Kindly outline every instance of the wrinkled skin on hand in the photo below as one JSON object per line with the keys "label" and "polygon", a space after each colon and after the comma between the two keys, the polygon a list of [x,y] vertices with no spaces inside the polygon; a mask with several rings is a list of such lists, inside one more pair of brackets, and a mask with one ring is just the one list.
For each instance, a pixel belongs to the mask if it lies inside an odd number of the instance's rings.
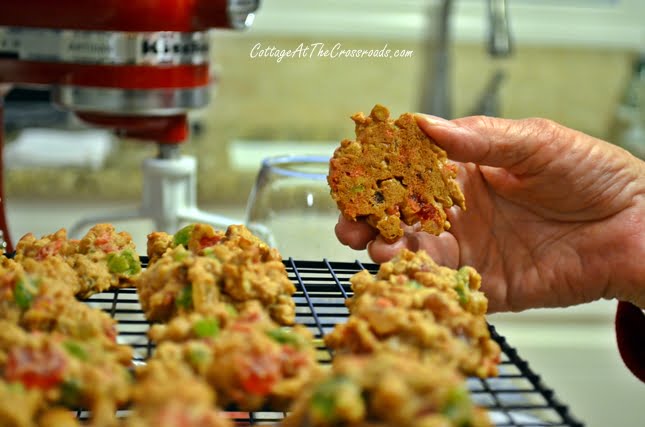
{"label": "wrinkled skin on hand", "polygon": [[408,228],[404,237],[392,244],[387,244],[365,223],[353,222],[341,217],[335,232],[341,242],[355,249],[367,249],[376,263],[390,259],[403,247],[413,250],[424,249],[439,263],[454,268],[464,264],[474,266],[483,277],[482,290],[488,295],[490,311],[519,311],[528,308],[566,306],[607,298],[617,298],[645,307],[645,177],[645,163],[619,147],[544,119],[509,120],[477,116],[449,121],[432,116],[416,115],[418,125],[460,165],[458,177],[470,208],[467,212],[452,209],[447,213],[453,228],[437,237]]}

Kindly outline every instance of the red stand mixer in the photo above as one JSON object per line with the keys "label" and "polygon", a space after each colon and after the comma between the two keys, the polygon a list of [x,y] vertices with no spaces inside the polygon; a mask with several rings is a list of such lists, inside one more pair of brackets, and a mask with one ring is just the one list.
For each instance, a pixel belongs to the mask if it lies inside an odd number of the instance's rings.
{"label": "red stand mixer", "polygon": [[[260,0],[108,0],[100,2],[88,2],[80,0],[7,0],[0,5],[0,124],[2,120],[2,97],[4,85],[46,85],[51,87],[54,103],[73,112],[86,123],[115,130],[123,135],[156,142],[160,148],[158,157],[144,161],[143,170],[144,181],[142,206],[137,210],[83,220],[71,228],[70,234],[92,223],[138,218],[151,218],[159,230],[174,232],[182,221],[198,221],[226,227],[234,221],[201,211],[196,206],[196,159],[179,155],[179,145],[188,139],[187,111],[207,105],[213,80],[209,72],[209,28],[244,29],[251,25]],[[7,251],[13,251],[5,215],[2,179],[1,137],[0,131],[0,226]]]}

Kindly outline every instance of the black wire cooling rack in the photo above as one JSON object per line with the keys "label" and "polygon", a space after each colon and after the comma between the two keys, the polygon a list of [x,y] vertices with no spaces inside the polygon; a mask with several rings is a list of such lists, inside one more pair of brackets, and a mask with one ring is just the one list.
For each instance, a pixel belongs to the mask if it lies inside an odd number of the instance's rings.
{"label": "black wire cooling rack", "polygon": [[[544,385],[538,375],[532,371],[527,362],[520,358],[517,351],[490,325],[491,336],[500,344],[503,353],[498,377],[485,379],[468,378],[468,386],[474,402],[488,409],[495,426],[504,427],[568,426],[577,427],[584,426],[570,414],[568,407],[557,400],[553,391]],[[322,337],[333,329],[336,324],[345,322],[349,314],[344,304],[345,299],[352,295],[349,278],[364,268],[375,274],[379,266],[373,264],[321,261],[301,261],[290,259],[284,261],[290,279],[295,283],[297,291],[294,297],[296,305],[296,322],[306,326],[315,334],[320,362],[325,363],[331,361],[331,352],[324,347]],[[119,342],[133,346],[135,352],[134,363],[143,363],[153,350],[153,345],[147,338],[148,324],[141,310],[135,289],[121,289],[95,295],[87,301],[91,305],[103,309],[118,321]],[[272,425],[285,417],[283,412],[230,412],[231,416],[239,426]],[[147,266],[147,258],[142,258],[143,265]]]}

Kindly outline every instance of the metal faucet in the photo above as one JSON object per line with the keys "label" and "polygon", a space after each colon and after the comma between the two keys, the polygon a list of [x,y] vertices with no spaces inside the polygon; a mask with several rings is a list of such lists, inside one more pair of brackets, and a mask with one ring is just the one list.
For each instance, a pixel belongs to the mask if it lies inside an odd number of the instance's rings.
{"label": "metal faucet", "polygon": [[[446,118],[452,118],[451,79],[450,42],[451,38],[450,29],[450,18],[453,7],[453,0],[442,0],[440,7],[440,16],[437,40],[433,50],[428,57],[425,68],[426,73],[423,77],[425,82],[421,95],[420,111]],[[509,57],[512,52],[512,40],[508,18],[507,4],[506,0],[487,0],[489,31],[487,50],[493,58]],[[498,70],[492,77],[483,94],[475,105],[491,105],[488,99],[495,98],[502,79]],[[492,103],[495,107],[486,111],[479,111],[478,107],[472,112],[478,114],[497,115],[498,111],[497,101]]]}
{"label": "metal faucet", "polygon": [[489,32],[488,51],[492,57],[508,57],[512,52],[512,41],[509,24],[506,0],[487,0],[488,6],[490,27]]}

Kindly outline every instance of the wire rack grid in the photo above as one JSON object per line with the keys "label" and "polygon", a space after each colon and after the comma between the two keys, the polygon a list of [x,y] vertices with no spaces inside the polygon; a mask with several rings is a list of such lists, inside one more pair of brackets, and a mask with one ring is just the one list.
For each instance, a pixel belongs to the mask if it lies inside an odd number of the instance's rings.
{"label": "wire rack grid", "polygon": [[[570,413],[569,408],[558,400],[553,391],[542,382],[540,376],[532,371],[529,365],[494,327],[490,326],[491,335],[501,347],[503,353],[498,377],[485,379],[471,378],[467,380],[471,396],[475,403],[487,408],[494,424],[499,427],[527,427],[552,426],[583,427]],[[298,288],[294,298],[296,305],[296,322],[308,327],[315,336],[320,363],[328,363],[333,355],[323,344],[323,336],[332,330],[336,324],[345,322],[349,314],[344,302],[352,293],[348,278],[365,268],[373,274],[378,270],[378,265],[358,262],[303,261],[290,258],[284,261],[289,277]],[[140,307],[135,289],[127,288],[96,294],[87,301],[90,305],[103,309],[118,321],[119,341],[134,347],[134,364],[142,364],[154,352],[154,344],[147,338],[148,324]],[[283,412],[229,412],[237,425],[275,425],[285,416]],[[143,266],[147,266],[147,259],[142,257]]]}

